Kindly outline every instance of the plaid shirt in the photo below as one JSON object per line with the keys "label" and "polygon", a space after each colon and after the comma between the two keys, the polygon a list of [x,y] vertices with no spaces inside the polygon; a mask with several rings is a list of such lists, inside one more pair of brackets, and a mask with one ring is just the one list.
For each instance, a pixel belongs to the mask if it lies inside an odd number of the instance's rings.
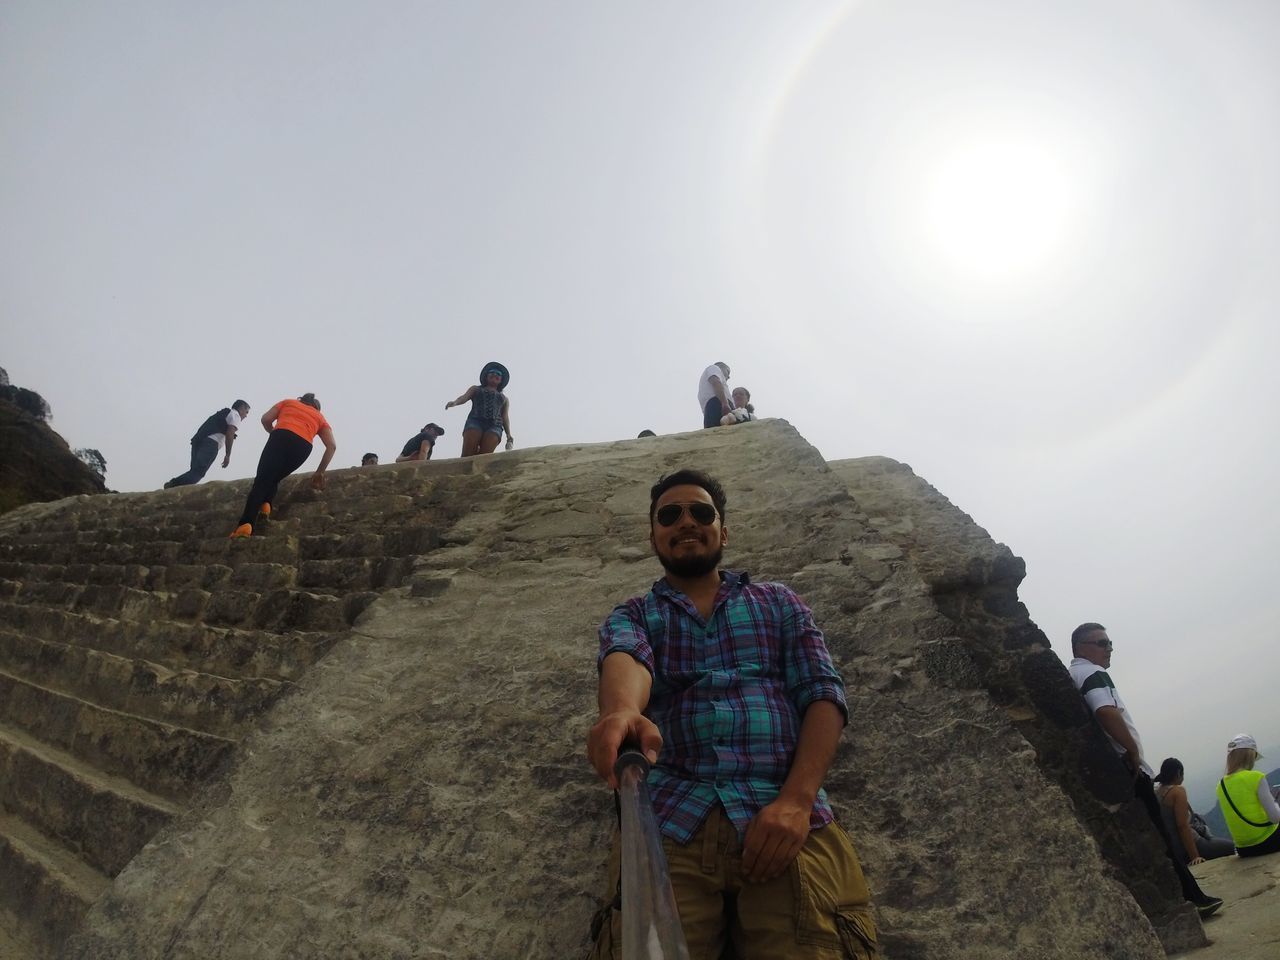
{"label": "plaid shirt", "polygon": [[[601,625],[599,663],[612,652],[627,652],[650,671],[654,681],[645,714],[658,725],[665,742],[648,780],[661,832],[680,843],[687,843],[717,803],[721,803],[741,836],[759,809],[774,801],[791,767],[804,711],[816,700],[832,701],[848,716],[842,683],[810,611],[794,592],[778,583],[751,584],[747,575],[723,571],[710,618],[705,622],[689,599],[660,579],[648,594],[617,606]],[[820,790],[811,815],[811,829],[829,824],[834,817],[824,791]]]}

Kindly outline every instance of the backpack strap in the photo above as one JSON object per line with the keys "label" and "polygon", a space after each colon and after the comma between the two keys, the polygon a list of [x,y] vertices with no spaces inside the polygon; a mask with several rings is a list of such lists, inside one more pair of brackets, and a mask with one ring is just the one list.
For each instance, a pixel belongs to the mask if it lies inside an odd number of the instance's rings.
{"label": "backpack strap", "polygon": [[1238,818],[1246,824],[1251,826],[1260,828],[1272,826],[1271,822],[1261,823],[1257,823],[1246,818],[1238,809],[1235,805],[1225,785],[1225,777],[1220,782],[1219,786],[1229,805]]}

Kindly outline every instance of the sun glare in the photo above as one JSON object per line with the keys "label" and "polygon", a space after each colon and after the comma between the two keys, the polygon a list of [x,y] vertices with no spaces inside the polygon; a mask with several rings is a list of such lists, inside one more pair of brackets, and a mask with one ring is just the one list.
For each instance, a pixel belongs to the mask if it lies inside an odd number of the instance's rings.
{"label": "sun glare", "polygon": [[1024,280],[1052,266],[1053,257],[1064,245],[1070,231],[1074,199],[1070,172],[1052,150],[1037,142],[991,139],[962,144],[942,151],[924,170],[918,198],[917,233],[945,269],[967,280],[990,284]]}

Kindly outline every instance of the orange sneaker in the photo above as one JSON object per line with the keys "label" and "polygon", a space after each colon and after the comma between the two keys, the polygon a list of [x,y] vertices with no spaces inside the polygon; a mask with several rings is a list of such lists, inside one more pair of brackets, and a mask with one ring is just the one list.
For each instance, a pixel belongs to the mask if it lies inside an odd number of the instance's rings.
{"label": "orange sneaker", "polygon": [[237,527],[230,536],[231,539],[252,537],[253,532],[253,528],[251,524],[245,523]]}
{"label": "orange sneaker", "polygon": [[272,510],[270,502],[264,502],[260,507],[259,514],[265,517],[269,518],[271,514]]}

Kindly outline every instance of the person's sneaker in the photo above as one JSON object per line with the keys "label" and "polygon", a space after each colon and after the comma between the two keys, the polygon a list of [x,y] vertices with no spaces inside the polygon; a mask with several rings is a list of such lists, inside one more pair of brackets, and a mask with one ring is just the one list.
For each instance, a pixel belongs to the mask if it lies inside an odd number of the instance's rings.
{"label": "person's sneaker", "polygon": [[253,525],[246,523],[237,527],[230,536],[231,539],[252,537],[253,532]]}
{"label": "person's sneaker", "polygon": [[271,517],[271,505],[269,502],[265,502],[260,506],[257,518],[259,522],[264,521],[269,521]]}
{"label": "person's sneaker", "polygon": [[1206,895],[1201,899],[1193,902],[1201,919],[1204,919],[1212,915],[1224,904],[1222,899]]}
{"label": "person's sneaker", "polygon": [[163,485],[163,489],[168,489],[172,488],[173,484],[172,480],[166,481]]}

